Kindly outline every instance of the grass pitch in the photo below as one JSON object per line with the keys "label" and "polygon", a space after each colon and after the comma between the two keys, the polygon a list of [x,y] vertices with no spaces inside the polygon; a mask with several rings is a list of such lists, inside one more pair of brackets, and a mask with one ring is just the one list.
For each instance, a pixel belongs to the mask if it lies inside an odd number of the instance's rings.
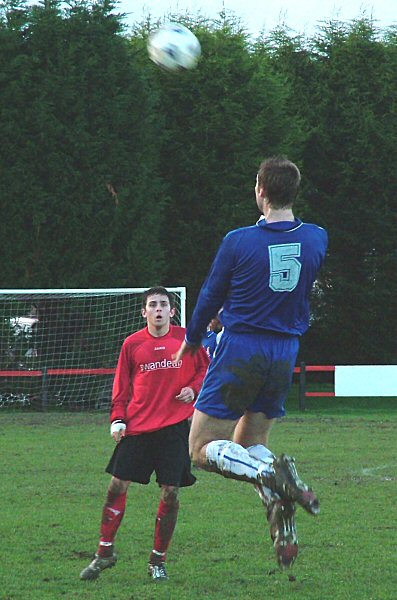
{"label": "grass pitch", "polygon": [[106,414],[73,414],[5,412],[0,414],[0,453],[1,533],[0,600],[163,600],[213,599],[217,600],[267,598],[274,600],[395,600],[397,596],[397,524],[396,494],[397,466],[396,445],[397,399],[310,399],[310,405],[305,413],[298,412],[296,400],[292,396],[287,417],[275,425],[270,439],[274,453],[286,452],[295,456],[301,477],[312,484],[321,499],[321,514],[314,518],[298,508],[297,514],[300,552],[292,571],[282,573],[277,568],[263,507],[251,486],[199,470],[195,471],[198,481],[194,487],[182,490],[180,516],[168,557],[169,582],[155,585],[146,575],[146,565],[153,541],[154,524],[160,492],[154,481],[148,486],[131,485],[126,514],[117,539],[119,562],[115,568],[104,572],[96,582],[79,581],[79,573],[89,562],[97,546],[101,512],[109,477],[103,470],[113,448]]}

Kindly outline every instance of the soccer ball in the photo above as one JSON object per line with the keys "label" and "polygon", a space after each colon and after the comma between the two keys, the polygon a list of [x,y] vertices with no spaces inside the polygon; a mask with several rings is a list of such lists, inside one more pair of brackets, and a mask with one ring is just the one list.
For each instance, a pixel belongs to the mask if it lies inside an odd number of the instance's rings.
{"label": "soccer ball", "polygon": [[195,67],[200,56],[201,52],[201,47],[196,35],[186,27],[178,23],[171,22],[151,33],[148,40],[148,53],[151,60],[162,68],[168,71],[177,71],[190,69]]}

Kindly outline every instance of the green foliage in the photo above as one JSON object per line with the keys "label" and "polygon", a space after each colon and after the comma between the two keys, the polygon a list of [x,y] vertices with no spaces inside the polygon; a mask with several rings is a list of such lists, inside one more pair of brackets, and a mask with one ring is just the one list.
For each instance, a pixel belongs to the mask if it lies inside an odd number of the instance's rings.
{"label": "green foliage", "polygon": [[147,68],[156,95],[164,129],[160,141],[161,160],[160,169],[161,176],[167,187],[169,197],[162,238],[168,259],[167,281],[184,281],[189,291],[189,300],[194,300],[212,261],[218,244],[229,229],[253,223],[258,218],[253,191],[256,170],[265,153],[278,153],[289,150],[298,137],[291,134],[291,120],[285,109],[286,97],[281,79],[272,73],[253,52],[246,35],[234,21],[222,21],[218,27],[212,27],[199,21],[185,22],[199,37],[202,47],[202,59],[197,69],[177,75],[166,73],[149,64]]}
{"label": "green foliage", "polygon": [[[163,262],[158,236],[162,206],[160,201],[157,216],[146,210],[146,181],[154,167],[156,156],[150,128],[147,132],[147,90],[130,56],[127,41],[118,34],[121,28],[118,18],[109,14],[109,2],[91,9],[83,3],[74,4],[65,16],[54,6],[34,6],[24,30],[14,42],[20,50],[9,53],[2,109],[1,137],[8,142],[2,145],[4,175],[1,179],[4,238],[10,241],[4,260],[3,285],[12,285],[64,287],[108,286],[145,283],[152,277],[157,277]],[[148,249],[148,262],[141,261],[144,242]]]}
{"label": "green foliage", "polygon": [[277,453],[286,451],[295,455],[300,475],[312,484],[321,499],[321,514],[314,519],[298,507],[297,516],[300,551],[292,572],[280,572],[277,568],[264,511],[251,485],[195,470],[198,481],[193,487],[182,490],[180,515],[168,556],[169,582],[159,586],[152,583],[146,573],[147,560],[152,547],[155,517],[159,501],[159,490],[153,479],[149,486],[131,485],[126,513],[117,538],[119,561],[115,568],[104,572],[96,583],[79,581],[79,573],[90,561],[96,548],[101,513],[109,478],[103,471],[113,449],[106,414],[0,414],[2,470],[0,489],[2,504],[2,542],[7,549],[2,558],[1,600],[53,600],[60,597],[90,600],[117,598],[154,600],[203,598],[222,600],[226,598],[253,599],[265,596],[278,600],[361,599],[390,600],[395,596],[395,568],[391,557],[396,549],[393,514],[397,473],[394,449],[396,418],[395,405],[373,398],[366,405],[357,399],[345,399],[338,409],[322,400],[303,417],[291,407],[290,416],[276,424],[271,435],[272,449]]}
{"label": "green foliage", "polygon": [[[348,31],[332,28],[314,42],[317,75],[315,84],[312,88],[314,129],[306,145],[304,170],[310,169],[311,185],[306,197],[312,212],[320,223],[325,223],[330,233],[330,255],[327,267],[327,277],[330,284],[327,290],[327,334],[322,340],[330,351],[325,350],[324,360],[350,362],[379,362],[379,346],[383,346],[383,357],[380,361],[392,362],[395,357],[394,342],[388,332],[393,321],[392,309],[396,288],[396,280],[391,271],[396,249],[393,221],[395,206],[396,173],[392,166],[395,149],[396,126],[395,49],[377,38],[377,30],[368,21],[359,21]],[[349,326],[340,327],[341,320]]]}
{"label": "green foliage", "polygon": [[253,223],[258,218],[253,192],[256,169],[265,155],[286,154],[302,168],[303,186],[295,208],[298,216],[326,227],[330,234],[330,252],[314,297],[314,324],[301,349],[307,362],[394,362],[394,341],[390,333],[396,289],[394,216],[396,208],[396,87],[397,51],[395,27],[381,33],[370,19],[361,18],[349,24],[326,22],[312,38],[294,35],[282,26],[253,42],[239,22],[222,12],[214,21],[185,14],[168,15],[170,19],[182,21],[196,33],[202,45],[202,56],[197,69],[177,75],[163,72],[149,61],[146,50],[147,35],[160,24],[150,19],[136,24],[128,35],[116,3],[109,0],[63,2],[44,0],[33,5],[23,0],[6,0],[0,4],[0,235],[2,242],[1,287],[108,287],[113,286],[186,285],[188,292],[188,317],[221,239],[231,229]]}

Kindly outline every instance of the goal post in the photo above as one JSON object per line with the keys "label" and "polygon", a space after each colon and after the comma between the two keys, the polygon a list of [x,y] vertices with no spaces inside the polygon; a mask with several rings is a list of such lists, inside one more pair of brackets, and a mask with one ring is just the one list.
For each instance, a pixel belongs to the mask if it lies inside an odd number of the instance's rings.
{"label": "goal post", "polygon": [[[0,290],[0,407],[31,407],[41,409],[60,407],[81,411],[89,408],[106,409],[110,407],[112,384],[118,357],[124,338],[146,325],[141,313],[142,295],[149,287],[143,288],[75,289],[20,289]],[[186,326],[186,287],[166,287],[174,295],[176,311],[172,323]]]}

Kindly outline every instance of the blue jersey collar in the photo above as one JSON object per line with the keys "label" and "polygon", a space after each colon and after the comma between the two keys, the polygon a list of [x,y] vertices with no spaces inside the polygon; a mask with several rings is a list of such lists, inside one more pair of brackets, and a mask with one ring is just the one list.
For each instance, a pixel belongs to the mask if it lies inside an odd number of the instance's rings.
{"label": "blue jersey collar", "polygon": [[265,218],[261,218],[256,222],[257,226],[265,228],[274,231],[292,231],[298,228],[302,225],[302,221],[296,217],[293,222],[289,221],[283,221],[268,223],[266,222]]}

